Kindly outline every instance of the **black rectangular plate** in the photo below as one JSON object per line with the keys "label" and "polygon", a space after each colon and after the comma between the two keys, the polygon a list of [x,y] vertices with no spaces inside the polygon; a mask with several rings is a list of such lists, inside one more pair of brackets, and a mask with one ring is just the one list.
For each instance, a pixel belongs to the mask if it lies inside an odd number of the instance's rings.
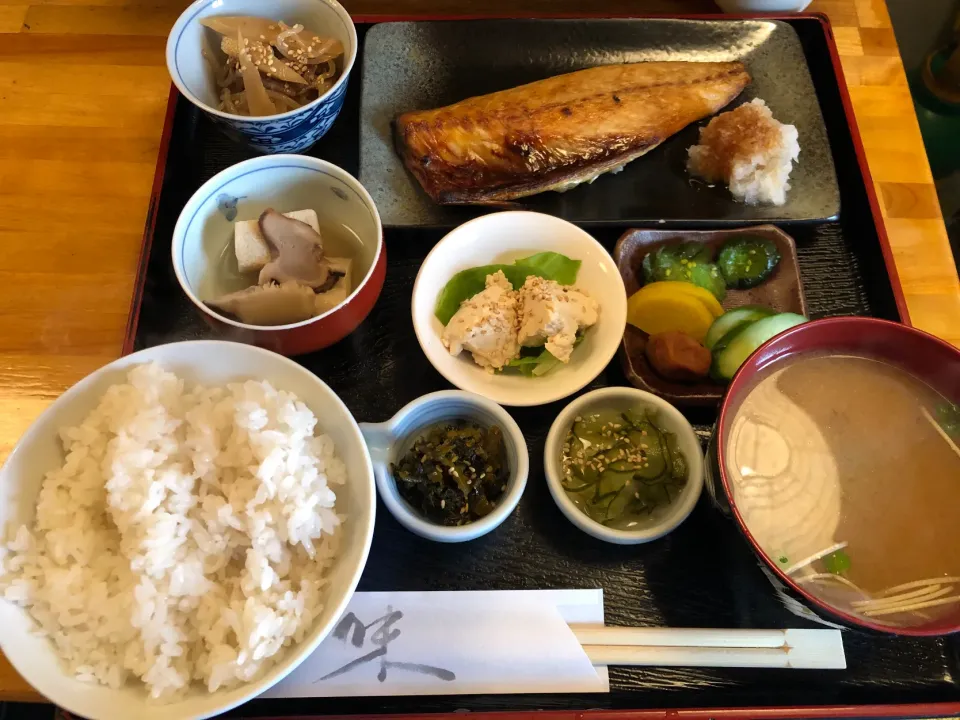
{"label": "black rectangular plate", "polygon": [[516,207],[548,213],[574,222],[591,223],[664,220],[716,225],[768,221],[835,219],[840,209],[839,190],[822,118],[799,38],[790,24],[773,20],[692,20],[658,19],[509,20],[383,23],[371,30],[365,44],[361,102],[360,179],[375,200],[385,226],[452,226],[491,210],[487,208],[438,206],[426,195],[395,153],[391,123],[403,111],[432,109],[475,96],[598,65],[647,61],[743,61],[753,80],[727,110],[760,96],[765,100],[778,120],[797,126],[802,154],[790,177],[791,188],[785,205],[747,205],[734,201],[723,183],[711,186],[692,178],[686,170],[687,149],[698,142],[698,132],[710,119],[690,125],[641,158],[629,164],[619,173],[607,175],[563,193],[548,192],[516,201]]}
{"label": "black rectangular plate", "polygon": [[[711,508],[705,497],[689,519],[669,536],[648,545],[624,548],[596,541],[575,529],[556,508],[543,481],[542,456],[546,431],[564,403],[511,411],[526,435],[531,457],[530,480],[516,512],[498,529],[484,538],[457,546],[428,542],[402,529],[379,502],[373,545],[360,590],[426,590],[604,588],[609,624],[766,628],[804,625],[779,605],[747,546],[732,524]],[[504,709],[792,706],[834,704],[960,702],[960,661],[956,639],[901,639],[848,632],[845,639],[849,669],[844,672],[738,670],[682,668],[613,668],[610,694],[313,699],[253,701],[232,714],[245,717],[324,713],[362,713]],[[843,211],[840,222],[783,225],[796,238],[808,305],[812,315],[859,314],[897,319],[894,295],[842,103],[823,25],[816,19],[790,20],[801,40],[827,126],[842,195]],[[414,334],[410,314],[412,284],[423,257],[444,232],[440,230],[398,229],[386,231],[389,258],[386,284],[374,310],[357,331],[331,349],[296,359],[327,382],[360,420],[379,422],[421,394],[449,387],[424,358]],[[180,209],[201,183],[229,165],[254,155],[228,139],[186,101],[178,98],[173,110],[168,153],[160,160],[164,178],[152,210],[153,239],[144,268],[141,311],[132,320],[128,349],[212,335],[178,287],[170,261],[170,240]],[[357,173],[360,78],[352,78],[342,117],[311,153]],[[589,388],[627,384],[617,360]],[[593,230],[609,250],[630,222]],[[687,413],[705,438],[715,416],[708,410]],[[361,41],[368,26],[358,25]]]}

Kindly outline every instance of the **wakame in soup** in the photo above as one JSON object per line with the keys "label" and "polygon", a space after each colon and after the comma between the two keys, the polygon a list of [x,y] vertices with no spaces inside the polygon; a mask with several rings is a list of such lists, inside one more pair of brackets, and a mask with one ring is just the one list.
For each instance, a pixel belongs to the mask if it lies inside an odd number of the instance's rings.
{"label": "wakame in soup", "polygon": [[960,606],[960,412],[950,401],[906,371],[877,360],[856,356],[821,355],[792,359],[776,364],[748,390],[731,423],[726,440],[725,465],[735,502],[746,526],[767,556],[796,582],[827,603],[844,611],[893,627],[923,624]]}

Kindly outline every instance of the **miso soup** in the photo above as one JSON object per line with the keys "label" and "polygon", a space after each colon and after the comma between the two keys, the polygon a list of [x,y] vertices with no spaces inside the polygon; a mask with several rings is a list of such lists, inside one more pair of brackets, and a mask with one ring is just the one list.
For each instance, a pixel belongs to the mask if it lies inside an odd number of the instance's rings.
{"label": "miso soup", "polygon": [[784,361],[758,380],[748,392],[728,429],[725,462],[736,504],[748,529],[768,557],[804,588],[836,608],[891,626],[920,625],[960,607],[960,410],[946,398],[902,369],[866,357],[823,355]]}

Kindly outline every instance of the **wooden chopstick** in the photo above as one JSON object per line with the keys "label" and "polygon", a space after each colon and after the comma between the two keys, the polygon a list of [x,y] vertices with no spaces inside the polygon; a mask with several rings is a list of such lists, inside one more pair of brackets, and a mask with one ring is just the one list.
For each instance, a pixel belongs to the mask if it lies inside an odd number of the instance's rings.
{"label": "wooden chopstick", "polygon": [[581,645],[689,647],[736,648],[782,648],[785,643],[784,631],[780,630],[663,628],[571,625],[571,629]]}
{"label": "wooden chopstick", "polygon": [[844,669],[846,665],[840,633],[836,630],[741,630],[678,628],[654,628],[581,626],[571,625],[571,629],[593,665],[724,667],[819,669]]}

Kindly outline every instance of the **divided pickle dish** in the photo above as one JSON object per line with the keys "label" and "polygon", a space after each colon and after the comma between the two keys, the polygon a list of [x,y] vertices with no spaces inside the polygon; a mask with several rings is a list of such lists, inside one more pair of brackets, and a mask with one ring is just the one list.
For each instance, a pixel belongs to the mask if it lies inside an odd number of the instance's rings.
{"label": "divided pickle dish", "polygon": [[[269,347],[295,358],[281,359],[256,347],[237,354],[271,357],[327,433],[355,460],[359,521],[351,533],[343,597],[318,622],[311,646],[329,629],[328,614],[342,608],[352,591],[398,591],[603,588],[608,625],[726,628],[809,627],[790,600],[776,594],[744,531],[699,496],[716,463],[703,455],[726,385],[709,380],[686,385],[661,379],[647,362],[645,334],[628,323],[628,298],[643,287],[645,256],[693,240],[714,256],[732,239],[753,238],[775,248],[779,264],[751,288],[729,287],[716,314],[751,304],[816,319],[838,314],[900,321],[903,292],[885,258],[889,255],[827,22],[820,16],[743,19],[628,18],[440,20],[385,22],[349,15],[333,0],[283,0],[291,18],[305,23],[315,2],[346,21],[342,42],[328,87],[315,68],[298,68],[321,90],[302,109],[325,107],[308,132],[237,143],[209,104],[173,92],[123,352],[172,353],[178,341],[228,337]],[[698,181],[687,172],[688,151],[713,115],[705,115],[623,169],[568,190],[473,205],[435,204],[403,159],[396,117],[598,64],[665,60],[744,61],[752,83],[725,111],[762,97],[779,121],[796,124],[801,149],[784,205],[736,203],[724,184]],[[955,637],[935,639],[852,632],[842,636],[849,669],[841,673],[621,666],[611,671],[609,694],[368,697],[324,698],[323,714],[562,710],[704,707],[712,715],[730,708],[768,708],[769,717],[799,716],[806,705],[879,716],[902,703],[904,716],[960,711],[960,648]],[[584,291],[600,304],[599,320],[579,326],[565,365],[555,356],[543,376],[454,356],[444,331],[454,315],[490,288],[491,276],[539,254],[558,256],[578,269],[560,279],[528,269],[511,274],[516,303],[531,276],[552,282],[554,297]],[[440,493],[419,505],[410,497],[411,473],[438,466],[454,475],[470,470],[461,498],[474,498],[483,470],[493,468],[498,494],[465,522],[470,502],[452,512]],[[275,291],[294,276],[309,317],[288,323],[248,324],[224,295]],[[317,714],[316,698],[275,697],[251,701],[251,715],[278,717]],[[439,462],[432,454],[440,437],[476,452],[499,447],[504,463]],[[570,470],[571,448],[584,438],[596,442],[605,465],[591,478]],[[440,300],[455,275],[482,269],[481,287],[441,308]],[[632,535],[615,527],[615,502],[639,512],[632,496],[649,512]],[[231,354],[204,342],[204,351],[225,378]],[[253,12],[248,0],[224,0],[220,14]],[[544,356],[515,337],[515,361]],[[284,27],[262,41],[283,44],[301,31]],[[262,263],[250,263],[251,237],[268,248]],[[223,706],[204,705],[203,714],[248,699],[239,689]],[[665,493],[666,505],[644,505],[645,492]],[[290,144],[299,155],[258,155]],[[283,262],[309,256],[309,273]],[[338,250],[357,248],[352,267]],[[271,380],[252,363],[251,378]],[[224,103],[251,102],[226,92]],[[195,222],[177,221],[186,208]],[[212,290],[209,278],[229,277]]]}
{"label": "divided pickle dish", "polygon": [[[751,227],[720,230],[629,230],[618,240],[614,250],[614,257],[629,297],[640,288],[644,259],[657,248],[670,248],[686,242],[700,243],[715,255],[725,242],[739,238],[746,238],[772,242],[779,252],[780,260],[772,275],[759,285],[748,289],[729,289],[722,303],[723,309],[729,311],[740,307],[753,305],[767,307],[779,313],[792,313],[806,317],[808,310],[802,283],[795,240],[772,224]],[[631,384],[679,405],[712,405],[719,402],[725,391],[724,385],[709,378],[693,383],[672,381],[658,375],[651,366],[646,354],[647,336],[640,329],[627,324],[619,353],[624,373]]]}

